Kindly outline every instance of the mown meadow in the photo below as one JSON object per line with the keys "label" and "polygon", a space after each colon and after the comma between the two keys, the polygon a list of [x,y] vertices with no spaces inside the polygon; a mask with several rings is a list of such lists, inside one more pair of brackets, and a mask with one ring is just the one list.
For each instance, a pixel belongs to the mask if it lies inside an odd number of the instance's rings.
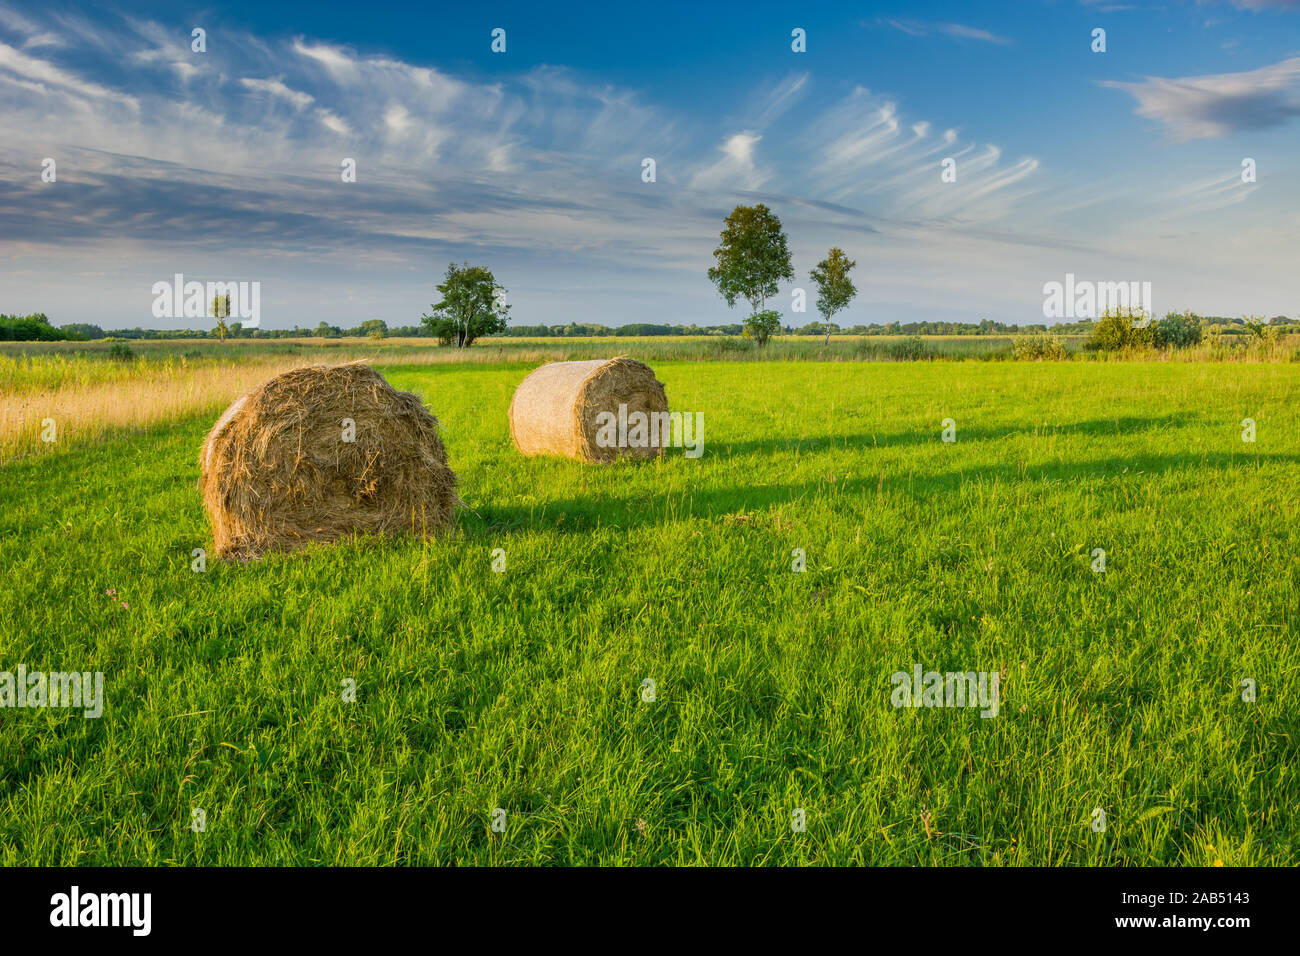
{"label": "mown meadow", "polygon": [[[248,564],[192,561],[209,538],[196,486],[198,447],[226,397],[210,393],[170,417],[20,454],[0,468],[0,557],[8,592],[0,610],[0,670],[103,671],[107,704],[98,720],[60,710],[0,710],[0,862],[7,864],[675,864],[1294,865],[1298,860],[1300,505],[1300,364],[1163,362],[735,361],[649,357],[676,410],[704,413],[704,456],[600,467],[516,455],[505,418],[513,389],[552,346],[532,343],[512,360],[422,361],[434,351],[381,351],[373,360],[395,387],[417,391],[440,420],[464,507],[451,538],[360,539]],[[923,670],[998,673],[999,711],[892,705],[891,674]]]}

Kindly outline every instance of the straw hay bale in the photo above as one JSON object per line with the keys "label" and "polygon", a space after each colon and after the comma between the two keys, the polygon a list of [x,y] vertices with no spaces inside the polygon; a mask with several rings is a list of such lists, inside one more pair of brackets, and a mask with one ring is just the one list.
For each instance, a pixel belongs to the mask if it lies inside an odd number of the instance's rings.
{"label": "straw hay bale", "polygon": [[[428,536],[450,527],[454,520],[455,485],[435,419],[414,394],[394,390],[377,372],[360,362],[342,365],[301,367],[276,376],[232,403],[209,433],[199,457],[201,473],[198,484],[212,526],[215,555],[247,559],[275,550],[292,550],[313,541],[331,541],[356,533],[392,534],[403,531]],[[345,419],[354,422],[354,440],[346,441]]]}
{"label": "straw hay bale", "polygon": [[598,439],[598,415],[605,411],[619,417],[621,405],[624,413],[667,413],[668,405],[664,386],[646,364],[626,358],[604,360],[554,362],[537,368],[519,385],[512,400],[509,416],[512,437],[518,450],[526,456],[557,455],[589,462],[607,462],[622,457],[645,459],[661,454],[662,447],[620,447],[616,444],[603,447]]}

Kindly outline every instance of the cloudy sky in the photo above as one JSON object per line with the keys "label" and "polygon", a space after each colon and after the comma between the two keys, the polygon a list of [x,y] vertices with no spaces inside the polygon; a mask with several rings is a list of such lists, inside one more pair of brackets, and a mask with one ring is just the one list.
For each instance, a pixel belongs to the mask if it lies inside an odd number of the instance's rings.
{"label": "cloudy sky", "polygon": [[[55,323],[172,327],[209,323],[152,318],[152,283],[172,278],[260,281],[263,328],[357,323],[370,318],[411,325],[435,298],[434,285],[450,260],[487,265],[509,289],[513,323],[740,322],[705,278],[722,220],[735,204],[764,201],[780,215],[790,236],[798,287],[831,244],[856,258],[859,294],[843,323],[926,319],[1042,321],[1043,284],[1073,273],[1081,279],[1151,282],[1157,311],[1188,307],[1206,314],[1300,314],[1300,1],[919,3],[563,4],[422,4],[416,12],[358,3],[9,4],[0,0],[0,312],[46,312]],[[795,325],[817,317],[793,314],[788,290],[777,304]],[[956,182],[941,182],[943,159],[956,160]],[[1242,183],[1243,159],[1255,160],[1257,182]],[[506,52],[491,51],[493,29],[505,29]],[[342,182],[344,159],[356,160],[357,182]],[[791,50],[793,29],[806,31],[806,53]],[[1094,29],[1106,30],[1106,52],[1092,52]],[[642,181],[643,159],[654,158],[656,182]],[[193,29],[205,30],[206,52],[192,50]],[[41,180],[45,159],[55,160],[56,182]]]}

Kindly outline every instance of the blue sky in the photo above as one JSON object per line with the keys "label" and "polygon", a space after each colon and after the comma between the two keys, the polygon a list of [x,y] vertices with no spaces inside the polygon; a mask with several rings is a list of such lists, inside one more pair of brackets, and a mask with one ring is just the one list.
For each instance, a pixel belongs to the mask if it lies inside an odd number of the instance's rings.
{"label": "blue sky", "polygon": [[[1073,273],[1083,280],[1151,282],[1157,311],[1188,307],[1209,314],[1300,314],[1300,0],[1120,4],[1078,2],[838,4],[565,4],[563,14],[536,4],[386,6],[318,3],[12,5],[0,0],[0,312],[44,311],[56,322],[179,327],[200,323],[152,318],[152,283],[173,277],[261,282],[263,327],[353,325],[370,318],[411,325],[435,298],[433,287],[450,260],[487,264],[508,289],[514,323],[739,322],[705,278],[722,219],[736,203],[767,202],[787,224],[799,287],[831,244],[855,258],[859,295],[841,323],[924,319],[1042,321],[1043,284]],[[817,318],[791,312],[788,288],[777,301],[792,325]],[[940,182],[942,159],[956,160],[957,182]],[[506,53],[491,52],[491,30],[506,29]],[[341,182],[342,159],[356,159],[357,182]],[[207,52],[191,51],[192,28],[205,29]],[[1241,182],[1241,161],[1255,159],[1257,182]],[[792,29],[806,31],[807,53],[791,51]],[[642,158],[655,158],[657,181],[642,182]],[[1106,53],[1091,51],[1093,29],[1106,29]],[[44,158],[57,161],[57,182],[41,181]]]}

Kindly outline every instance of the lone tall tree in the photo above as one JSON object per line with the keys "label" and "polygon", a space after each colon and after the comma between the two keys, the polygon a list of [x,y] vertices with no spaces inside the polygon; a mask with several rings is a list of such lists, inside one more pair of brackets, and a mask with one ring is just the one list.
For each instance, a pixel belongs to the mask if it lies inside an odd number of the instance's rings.
{"label": "lone tall tree", "polygon": [[215,295],[210,306],[210,315],[218,320],[215,330],[220,340],[224,341],[229,329],[226,319],[230,316],[231,307],[230,296],[226,295]]}
{"label": "lone tall tree", "polygon": [[780,313],[763,308],[767,299],[777,294],[780,282],[794,277],[787,240],[778,217],[765,204],[737,206],[727,218],[720,236],[720,245],[714,250],[715,266],[708,269],[708,275],[730,307],[734,307],[737,298],[744,298],[750,305],[753,314],[745,320],[745,327],[755,338],[760,346],[765,345],[770,335],[780,327]]}
{"label": "lone tall tree", "polygon": [[444,343],[455,343],[458,348],[467,347],[478,337],[505,331],[510,306],[505,302],[505,288],[497,283],[491,271],[481,266],[457,265],[453,263],[448,266],[444,282],[436,287],[444,298],[432,306],[432,314],[422,316],[422,323]]}
{"label": "lone tall tree", "polygon": [[818,263],[810,273],[810,277],[817,287],[818,293],[816,305],[824,320],[826,329],[825,343],[829,342],[830,334],[839,328],[831,322],[832,317],[847,306],[856,294],[856,289],[848,274],[856,265],[839,247],[832,247],[824,260]]}

